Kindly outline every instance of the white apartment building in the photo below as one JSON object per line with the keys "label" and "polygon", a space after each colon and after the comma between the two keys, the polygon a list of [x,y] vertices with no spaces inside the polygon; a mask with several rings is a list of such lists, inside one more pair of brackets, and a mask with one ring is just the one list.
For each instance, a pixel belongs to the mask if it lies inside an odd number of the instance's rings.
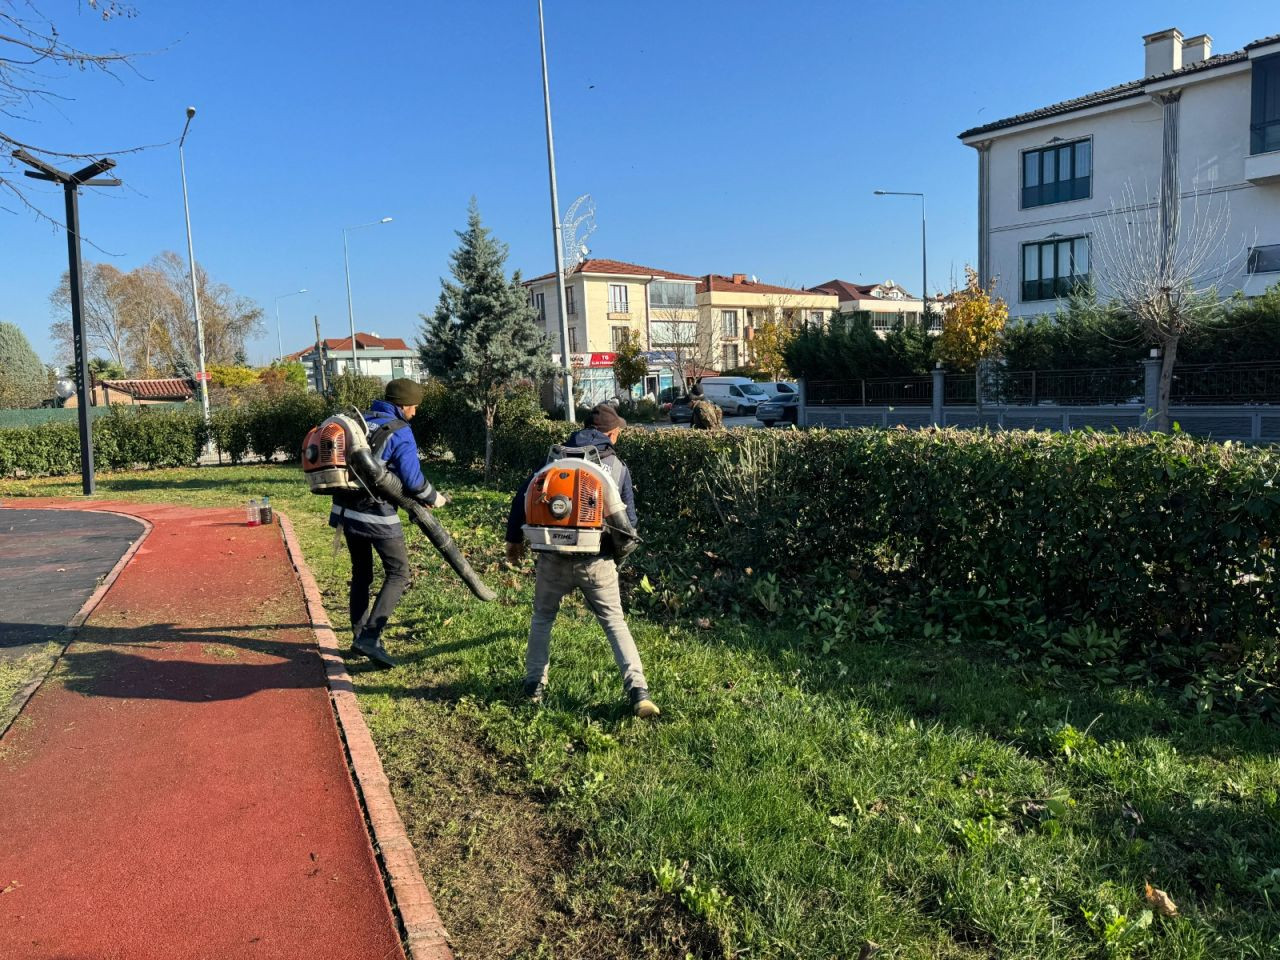
{"label": "white apartment building", "polygon": [[967,130],[959,138],[978,152],[979,208],[978,269],[984,285],[993,280],[1015,318],[1051,312],[1057,299],[1091,276],[1105,297],[1105,284],[1096,271],[1099,229],[1113,216],[1153,218],[1177,202],[1184,227],[1197,219],[1225,224],[1219,292],[1256,295],[1280,280],[1280,34],[1255,41],[1239,51],[1213,56],[1208,34],[1186,38],[1175,28],[1145,36],[1144,78]]}
{"label": "white apartment building", "polygon": [[[374,333],[357,332],[355,357],[361,375],[378,378],[384,382],[403,377],[422,381],[427,377],[418,350],[411,347],[401,338],[383,338]],[[307,371],[309,389],[320,390],[322,378],[326,384],[353,367],[351,336],[341,338],[326,338],[320,344],[307,347],[288,355],[284,359],[302,362]]]}

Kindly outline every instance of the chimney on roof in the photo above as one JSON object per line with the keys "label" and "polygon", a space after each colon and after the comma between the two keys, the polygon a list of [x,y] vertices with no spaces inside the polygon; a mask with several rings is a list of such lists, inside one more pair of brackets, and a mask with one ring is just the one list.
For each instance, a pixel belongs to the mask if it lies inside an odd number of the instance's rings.
{"label": "chimney on roof", "polygon": [[1183,66],[1183,36],[1176,27],[1144,36],[1145,56],[1145,70],[1144,77],[1150,77],[1178,70]]}
{"label": "chimney on roof", "polygon": [[1182,66],[1188,66],[1210,59],[1212,39],[1209,34],[1203,34],[1184,40],[1182,47]]}
{"label": "chimney on roof", "polygon": [[743,285],[746,281],[746,274],[736,273],[732,275],[732,282],[736,285]]}

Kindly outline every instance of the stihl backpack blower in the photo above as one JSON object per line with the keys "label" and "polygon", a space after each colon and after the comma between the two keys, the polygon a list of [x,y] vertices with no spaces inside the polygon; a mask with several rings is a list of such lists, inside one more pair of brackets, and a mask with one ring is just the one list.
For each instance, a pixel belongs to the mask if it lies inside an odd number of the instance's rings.
{"label": "stihl backpack blower", "polygon": [[473,594],[482,601],[493,601],[497,596],[477,575],[448,533],[426,506],[404,492],[402,481],[387,468],[380,455],[383,446],[395,430],[408,428],[402,421],[395,421],[377,428],[370,434],[362,415],[356,417],[334,414],[308,433],[303,443],[302,455],[303,469],[313,493],[325,495],[346,492],[361,492],[405,510],[414,524],[419,528]]}
{"label": "stihl backpack blower", "polygon": [[525,505],[526,523],[523,529],[533,551],[570,555],[597,555],[607,540],[620,561],[638,546],[638,537],[630,522],[612,471],[601,463],[598,450],[593,447],[576,448],[557,445],[551,448],[548,463],[535,474],[528,488]]}

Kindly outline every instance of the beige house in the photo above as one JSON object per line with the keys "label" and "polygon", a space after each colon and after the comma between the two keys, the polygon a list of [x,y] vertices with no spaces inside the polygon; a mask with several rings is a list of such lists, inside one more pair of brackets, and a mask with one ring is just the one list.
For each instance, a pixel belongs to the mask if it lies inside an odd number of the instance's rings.
{"label": "beige house", "polygon": [[[876,284],[857,284],[837,279],[809,288],[815,292],[826,292],[839,298],[839,313],[845,316],[866,320],[874,331],[883,336],[890,332],[900,324],[919,324],[922,311],[922,301],[891,280]],[[930,332],[941,332],[943,307],[940,300],[930,304]]]}
{"label": "beige house", "polygon": [[700,332],[706,343],[708,365],[725,371],[746,365],[751,361],[750,344],[758,325],[775,316],[786,321],[792,327],[823,326],[839,305],[838,297],[830,293],[766,284],[744,274],[721,275],[710,274],[700,277],[697,290],[698,319]]}

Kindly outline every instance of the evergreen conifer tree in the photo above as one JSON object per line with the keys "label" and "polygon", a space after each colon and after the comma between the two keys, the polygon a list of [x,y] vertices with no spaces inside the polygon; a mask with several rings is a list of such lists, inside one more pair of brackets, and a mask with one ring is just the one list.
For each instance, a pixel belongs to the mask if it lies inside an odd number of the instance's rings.
{"label": "evergreen conifer tree", "polygon": [[433,316],[424,315],[419,349],[425,369],[460,394],[471,407],[482,414],[485,428],[485,477],[490,475],[493,458],[493,426],[499,403],[513,384],[526,380],[539,381],[551,372],[550,343],[539,325],[536,312],[520,282],[518,270],[509,280],[503,271],[508,249],[483,226],[474,197],[469,208],[467,230],[457,232],[461,242],[450,258],[452,280],[442,278],[440,298]]}
{"label": "evergreen conifer tree", "polygon": [[0,409],[14,409],[36,407],[50,396],[48,372],[20,329],[12,323],[0,322]]}

